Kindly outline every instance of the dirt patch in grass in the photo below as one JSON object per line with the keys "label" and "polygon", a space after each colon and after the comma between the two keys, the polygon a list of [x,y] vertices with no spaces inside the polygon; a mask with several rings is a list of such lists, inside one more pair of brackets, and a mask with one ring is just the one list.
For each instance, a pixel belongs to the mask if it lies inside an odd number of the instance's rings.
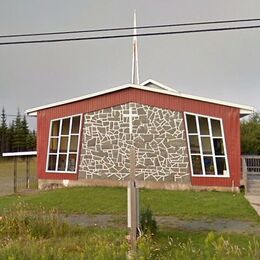
{"label": "dirt patch in grass", "polygon": [[[158,224],[160,229],[165,230],[172,229],[176,230],[191,231],[214,231],[220,233],[228,233],[247,234],[251,234],[256,235],[260,234],[260,224],[253,222],[249,221],[229,220],[225,219],[209,220],[206,219],[202,220],[185,220],[170,216],[156,216],[156,220]],[[94,215],[76,214],[64,216],[62,216],[62,220],[70,224],[75,224],[86,227],[95,227],[108,228],[106,227],[122,228],[127,227],[127,221],[126,216],[112,215]]]}

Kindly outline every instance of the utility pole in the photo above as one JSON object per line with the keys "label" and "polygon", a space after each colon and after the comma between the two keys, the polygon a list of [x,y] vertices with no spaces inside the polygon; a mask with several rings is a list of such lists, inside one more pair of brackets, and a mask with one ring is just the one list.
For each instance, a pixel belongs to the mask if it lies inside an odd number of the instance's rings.
{"label": "utility pole", "polygon": [[13,175],[14,179],[14,181],[13,179],[14,183],[14,193],[17,193],[17,158],[15,155],[14,160],[14,177]]}
{"label": "utility pole", "polygon": [[30,159],[28,155],[26,158],[26,189],[29,189],[30,187]]}
{"label": "utility pole", "polygon": [[[135,178],[135,171],[136,159],[135,148],[133,142],[133,118],[138,117],[138,113],[133,113],[133,108],[131,107],[131,103],[129,103],[129,111],[128,115],[123,116],[129,118],[129,129],[130,139],[132,143],[130,150],[130,179],[128,189],[128,226],[130,229],[131,251],[130,254],[135,255],[136,251],[137,241],[137,235],[138,237],[137,231],[139,227],[139,201],[138,191]],[[139,79],[138,56],[137,42],[136,17],[136,12],[134,12],[134,29],[133,46],[132,69],[132,84],[139,84]]]}
{"label": "utility pole", "polygon": [[130,181],[129,185],[130,191],[130,205],[131,211],[130,209],[131,215],[131,229],[130,233],[131,245],[132,251],[135,252],[136,250],[137,231],[138,225],[138,218],[137,199],[137,190],[135,178],[135,151],[134,147],[131,147],[130,154]]}

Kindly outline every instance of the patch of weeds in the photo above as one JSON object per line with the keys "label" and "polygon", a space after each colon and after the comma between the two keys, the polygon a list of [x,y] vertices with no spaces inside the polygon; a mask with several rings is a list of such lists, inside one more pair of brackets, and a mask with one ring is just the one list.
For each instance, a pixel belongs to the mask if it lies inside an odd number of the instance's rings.
{"label": "patch of weeds", "polygon": [[173,237],[169,237],[162,245],[162,241],[156,239],[152,239],[151,236],[143,236],[138,242],[137,259],[171,259],[175,260],[184,259],[240,259],[238,258],[247,259],[260,259],[260,247],[259,242],[255,239],[249,242],[247,246],[239,246],[233,243],[228,239],[224,239],[223,236],[218,236],[213,232],[209,232],[203,243],[198,246],[190,237],[186,242],[180,241],[178,237],[173,239]]}
{"label": "patch of weeds", "polygon": [[156,235],[158,228],[157,223],[150,208],[151,207],[147,207],[146,209],[141,211],[140,222],[141,229],[144,235],[150,234],[152,236]]}
{"label": "patch of weeds", "polygon": [[9,238],[13,239],[20,238],[41,238],[60,237],[65,235],[71,232],[72,230],[69,225],[60,221],[58,212],[54,210],[48,211],[42,208],[37,211],[37,214],[30,210],[25,203],[18,203],[15,207],[9,210],[2,216],[0,222],[0,237],[5,238]]}

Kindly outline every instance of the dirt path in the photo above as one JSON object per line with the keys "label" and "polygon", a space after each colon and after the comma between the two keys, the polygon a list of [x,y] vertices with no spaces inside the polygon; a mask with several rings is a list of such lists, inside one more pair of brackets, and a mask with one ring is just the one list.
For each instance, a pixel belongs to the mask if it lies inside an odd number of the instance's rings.
{"label": "dirt path", "polygon": [[[215,231],[221,233],[232,233],[249,234],[260,235],[260,224],[253,222],[248,221],[230,220],[223,219],[211,220],[185,220],[179,219],[175,217],[169,216],[157,216],[156,219],[160,229],[173,229],[191,231]],[[74,215],[62,216],[62,219],[66,222],[70,224],[76,224],[89,227],[93,226],[104,227],[119,227],[123,228],[126,227],[126,216],[108,215],[86,215],[82,214],[78,215]]]}

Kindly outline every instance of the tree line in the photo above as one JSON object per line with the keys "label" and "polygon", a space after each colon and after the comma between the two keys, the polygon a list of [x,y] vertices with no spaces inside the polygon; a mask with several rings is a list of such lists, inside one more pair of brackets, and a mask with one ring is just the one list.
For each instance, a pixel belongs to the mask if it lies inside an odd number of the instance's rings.
{"label": "tree line", "polygon": [[15,118],[11,123],[7,124],[7,116],[5,112],[5,111],[4,107],[1,112],[0,135],[0,156],[2,156],[2,153],[7,152],[15,152],[28,151],[32,151],[36,150],[36,132],[29,129],[27,119],[26,121],[26,116],[21,116],[19,109]]}
{"label": "tree line", "polygon": [[260,113],[254,113],[248,119],[241,122],[241,150],[242,154],[249,155],[260,155]]}

